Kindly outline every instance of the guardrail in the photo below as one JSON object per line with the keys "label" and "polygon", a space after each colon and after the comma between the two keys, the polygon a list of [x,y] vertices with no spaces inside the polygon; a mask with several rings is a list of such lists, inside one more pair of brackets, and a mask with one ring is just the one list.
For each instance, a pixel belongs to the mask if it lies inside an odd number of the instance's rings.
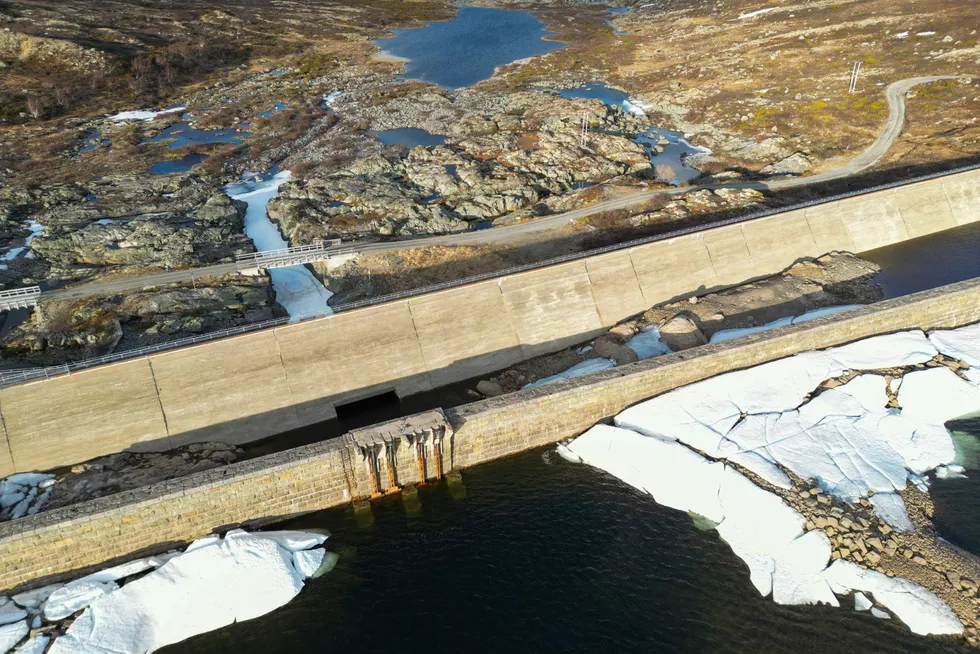
{"label": "guardrail", "polygon": [[39,286],[33,286],[22,288],[0,291],[0,311],[4,311],[16,308],[25,308],[32,307],[37,305],[41,294],[41,290]]}
{"label": "guardrail", "polygon": [[264,269],[285,267],[328,259],[336,250],[330,249],[340,245],[340,238],[327,241],[318,240],[312,244],[235,255],[238,271],[253,269]]}
{"label": "guardrail", "polygon": [[[680,229],[661,234],[552,258],[537,262],[409,290],[338,305],[331,307],[333,314],[404,299],[548,266],[673,238],[713,228],[746,222],[773,215],[833,202],[964,172],[980,169],[980,163],[953,169],[798,203],[788,206],[751,212],[705,225]],[[54,367],[0,371],[0,389],[15,385],[53,377],[96,366],[130,359],[228,337],[321,317],[325,314],[312,314],[275,319],[219,330],[198,336],[189,337]]]}

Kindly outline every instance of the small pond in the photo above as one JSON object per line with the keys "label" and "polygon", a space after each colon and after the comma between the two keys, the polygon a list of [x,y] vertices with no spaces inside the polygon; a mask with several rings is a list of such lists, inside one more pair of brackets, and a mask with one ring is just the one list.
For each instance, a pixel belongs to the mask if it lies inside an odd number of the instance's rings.
{"label": "small pond", "polygon": [[386,55],[406,59],[404,79],[425,81],[450,89],[470,86],[491,77],[496,67],[521,59],[550,52],[565,46],[553,41],[545,41],[544,37],[553,35],[545,30],[545,25],[529,12],[489,8],[462,6],[453,20],[431,23],[419,28],[393,30],[395,36],[374,41]]}

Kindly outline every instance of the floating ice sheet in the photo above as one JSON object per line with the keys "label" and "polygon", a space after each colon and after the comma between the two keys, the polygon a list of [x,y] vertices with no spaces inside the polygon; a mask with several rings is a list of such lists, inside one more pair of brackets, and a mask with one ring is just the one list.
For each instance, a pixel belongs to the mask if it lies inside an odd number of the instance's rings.
{"label": "floating ice sheet", "polygon": [[924,635],[933,634],[962,634],[963,626],[949,607],[938,597],[923,587],[908,580],[887,576],[881,573],[861,567],[851,562],[838,559],[833,562],[822,575],[829,581],[838,586],[871,593],[875,602],[883,606],[895,614],[915,633]]}

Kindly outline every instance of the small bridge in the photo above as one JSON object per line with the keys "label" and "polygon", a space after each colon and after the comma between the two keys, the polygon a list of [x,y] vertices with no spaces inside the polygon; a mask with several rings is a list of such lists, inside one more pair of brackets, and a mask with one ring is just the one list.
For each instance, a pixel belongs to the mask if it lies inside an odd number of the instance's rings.
{"label": "small bridge", "polygon": [[39,286],[33,286],[29,287],[0,291],[0,311],[6,311],[19,308],[28,308],[37,306],[41,296],[41,290]]}
{"label": "small bridge", "polygon": [[325,260],[337,252],[336,248],[341,244],[340,238],[326,241],[319,240],[312,244],[236,255],[236,262],[239,271],[285,267]]}

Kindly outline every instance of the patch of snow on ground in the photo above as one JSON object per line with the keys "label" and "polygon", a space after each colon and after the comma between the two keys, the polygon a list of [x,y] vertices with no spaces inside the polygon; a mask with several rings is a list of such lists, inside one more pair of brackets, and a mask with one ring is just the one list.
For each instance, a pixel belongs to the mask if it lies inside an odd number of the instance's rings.
{"label": "patch of snow on ground", "polygon": [[149,110],[134,110],[121,112],[110,117],[109,119],[115,122],[132,121],[147,121],[152,120],[161,115],[183,111],[187,108],[183,106],[178,106],[157,111]]}
{"label": "patch of snow on ground", "polygon": [[[279,187],[289,181],[291,174],[287,171],[283,171],[264,181],[246,181],[230,185],[225,189],[231,198],[246,201],[245,232],[259,251],[288,248],[289,244],[283,237],[279,229],[268,217],[267,204],[278,192]],[[282,268],[275,268],[268,270],[277,301],[287,310],[293,322],[312,317],[333,314],[326,302],[333,294],[322,285],[303,264]]]}
{"label": "patch of snow on ground", "polygon": [[741,14],[737,17],[740,20],[753,17],[775,11],[779,7],[772,7],[750,12]]}
{"label": "patch of snow on ground", "polygon": [[523,386],[521,390],[547,385],[601,371],[615,366],[615,361],[611,359],[601,358],[591,359],[578,363],[561,373],[532,382]]}
{"label": "patch of snow on ground", "polygon": [[666,354],[671,353],[670,347],[665,343],[661,339],[659,330],[655,327],[650,327],[633,336],[626,342],[626,346],[633,350],[636,353],[639,360],[643,360]]}
{"label": "patch of snow on ground", "polygon": [[900,532],[912,531],[914,527],[909,517],[902,497],[895,492],[880,492],[872,495],[869,499],[874,509],[875,514],[896,530]]}
{"label": "patch of snow on ground", "polygon": [[908,37],[910,32],[906,31],[905,32],[901,32],[894,35],[893,38],[898,39],[904,39]]}

